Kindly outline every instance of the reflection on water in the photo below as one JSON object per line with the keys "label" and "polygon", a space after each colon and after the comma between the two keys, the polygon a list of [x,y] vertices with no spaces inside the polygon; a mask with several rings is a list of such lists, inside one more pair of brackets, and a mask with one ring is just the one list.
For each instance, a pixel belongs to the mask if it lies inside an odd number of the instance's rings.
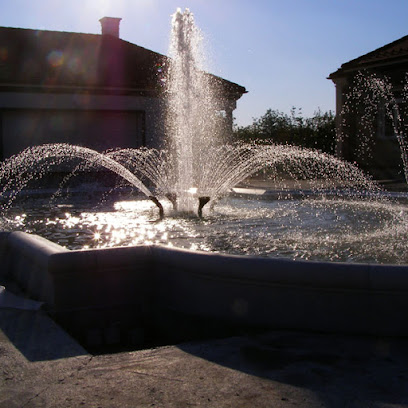
{"label": "reflection on water", "polygon": [[8,216],[10,229],[19,229],[35,233],[70,249],[100,248],[146,244],[160,244],[190,249],[235,254],[240,254],[297,259],[311,259],[354,262],[408,263],[408,249],[406,244],[408,236],[407,214],[408,206],[404,204],[382,202],[318,199],[257,201],[253,199],[230,198],[221,201],[201,220],[194,217],[172,217],[170,204],[165,209],[168,216],[162,220],[157,220],[157,210],[151,200],[124,201],[115,203],[114,208],[92,212],[64,205],[52,211],[39,207],[16,214],[16,208]]}

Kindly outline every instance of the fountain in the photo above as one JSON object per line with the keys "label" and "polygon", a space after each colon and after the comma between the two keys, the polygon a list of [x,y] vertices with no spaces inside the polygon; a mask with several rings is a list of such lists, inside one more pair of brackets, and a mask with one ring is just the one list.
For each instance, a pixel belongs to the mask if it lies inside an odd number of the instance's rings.
{"label": "fountain", "polygon": [[[217,112],[216,82],[203,70],[199,31],[189,10],[175,12],[170,53],[172,57],[166,80],[167,110],[166,145],[161,149],[123,149],[100,153],[84,147],[56,144],[31,147],[1,164],[3,212],[0,255],[7,271],[35,298],[45,302],[50,312],[70,330],[86,337],[93,330],[115,330],[129,334],[142,329],[169,334],[178,331],[228,326],[281,328],[397,335],[406,335],[408,252],[404,243],[407,237],[407,209],[403,202],[397,202],[353,164],[314,150],[268,144],[240,144],[229,141],[222,128],[222,113]],[[115,202],[116,211],[90,211],[79,198],[63,200],[72,176],[96,170],[110,171],[129,184],[127,190],[133,200]],[[44,199],[29,200],[28,209],[22,199],[39,193],[42,177],[71,167],[51,196],[53,210],[43,210]],[[266,175],[268,188],[247,187],[245,179],[260,174]],[[22,232],[18,229],[40,234],[57,242]],[[115,230],[113,217],[126,226]],[[133,189],[149,200],[134,194]],[[79,188],[77,196],[85,192]],[[159,218],[154,211],[158,206]]]}
{"label": "fountain", "polygon": [[[341,113],[341,133],[339,136],[339,143],[342,144],[345,139],[349,137],[349,133],[354,133],[354,136],[358,143],[354,148],[360,156],[366,155],[370,156],[373,142],[373,137],[376,133],[376,127],[384,128],[379,132],[386,134],[387,121],[390,125],[388,132],[392,132],[398,144],[405,181],[408,183],[408,154],[406,112],[406,103],[408,99],[408,78],[406,73],[400,85],[395,90],[390,78],[383,74],[360,71],[354,77],[351,84],[350,89],[346,94]],[[354,126],[357,128],[350,132],[350,120],[353,115],[359,117],[359,124]]]}

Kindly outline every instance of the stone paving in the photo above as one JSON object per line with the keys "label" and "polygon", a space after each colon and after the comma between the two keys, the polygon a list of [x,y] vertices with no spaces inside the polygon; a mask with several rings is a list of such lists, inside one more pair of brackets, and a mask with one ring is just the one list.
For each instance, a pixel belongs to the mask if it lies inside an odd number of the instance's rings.
{"label": "stone paving", "polygon": [[196,407],[293,407],[408,407],[408,339],[342,336],[292,332],[274,332],[205,341],[200,341],[136,351],[97,355],[89,354],[42,311],[32,311],[3,308],[0,312],[0,408],[63,407]]}

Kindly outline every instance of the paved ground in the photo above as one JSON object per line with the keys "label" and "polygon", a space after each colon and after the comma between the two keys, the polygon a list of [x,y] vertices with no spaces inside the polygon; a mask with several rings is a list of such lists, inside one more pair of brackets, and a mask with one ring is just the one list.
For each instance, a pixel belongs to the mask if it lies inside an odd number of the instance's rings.
{"label": "paved ground", "polygon": [[2,308],[0,312],[0,408],[65,407],[209,407],[395,407],[408,406],[408,339],[382,339],[284,332],[277,332],[209,341],[196,342],[145,350],[105,355],[90,355],[71,338],[42,311],[30,311]]}

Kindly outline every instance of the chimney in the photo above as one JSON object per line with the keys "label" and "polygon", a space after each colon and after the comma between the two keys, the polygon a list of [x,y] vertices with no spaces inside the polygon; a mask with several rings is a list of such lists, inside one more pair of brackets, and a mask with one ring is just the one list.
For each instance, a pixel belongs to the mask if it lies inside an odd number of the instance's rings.
{"label": "chimney", "polygon": [[110,35],[114,37],[119,38],[119,27],[121,19],[121,18],[108,17],[104,17],[99,20],[101,24],[102,31],[102,35]]}

